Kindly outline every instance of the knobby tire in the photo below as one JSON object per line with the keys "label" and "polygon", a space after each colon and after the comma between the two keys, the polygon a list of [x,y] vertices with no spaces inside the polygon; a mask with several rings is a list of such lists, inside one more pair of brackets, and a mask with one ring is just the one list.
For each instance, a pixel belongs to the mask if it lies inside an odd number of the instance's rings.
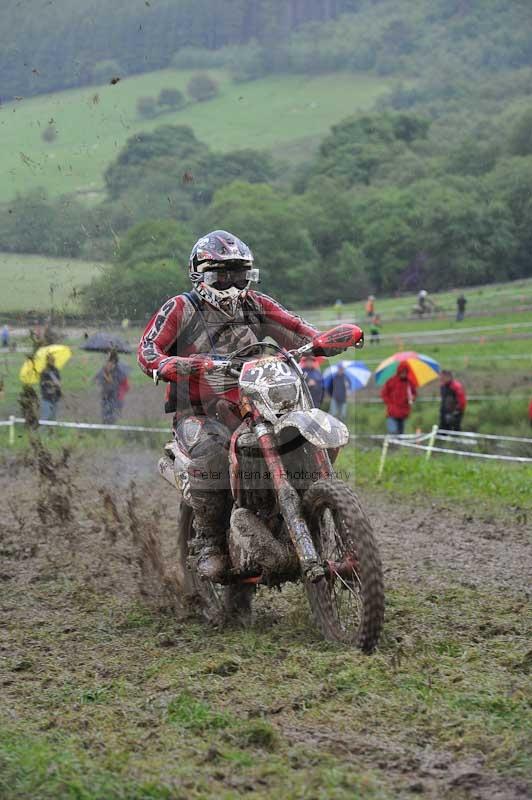
{"label": "knobby tire", "polygon": [[[314,620],[322,634],[327,640],[347,643],[358,647],[365,653],[373,652],[378,643],[384,619],[384,593],[381,560],[370,522],[361,507],[355,493],[341,480],[318,480],[309,488],[303,498],[303,509],[316,548],[321,558],[327,558],[326,552],[331,533],[326,536],[322,530],[327,524],[332,528],[338,555],[342,558],[351,555],[356,560],[352,578],[344,581],[340,578],[322,578],[316,583],[306,583],[306,590]],[[356,599],[360,620],[349,620],[347,625],[340,617],[336,596],[339,591],[349,591]],[[329,523],[332,517],[334,528]]]}

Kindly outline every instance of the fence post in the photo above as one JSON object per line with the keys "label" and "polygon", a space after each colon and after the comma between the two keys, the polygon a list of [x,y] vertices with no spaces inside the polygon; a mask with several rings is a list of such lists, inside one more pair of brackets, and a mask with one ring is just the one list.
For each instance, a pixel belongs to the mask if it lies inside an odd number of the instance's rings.
{"label": "fence post", "polygon": [[430,459],[438,430],[438,425],[433,425],[432,428],[431,433],[428,444],[428,448],[426,454],[425,460],[427,461]]}
{"label": "fence post", "polygon": [[12,415],[9,418],[9,436],[8,441],[10,446],[13,446],[15,442],[15,417],[16,416]]}
{"label": "fence post", "polygon": [[389,445],[389,437],[386,435],[383,441],[383,444],[379,466],[377,477],[377,481],[380,480],[382,475],[386,458]]}

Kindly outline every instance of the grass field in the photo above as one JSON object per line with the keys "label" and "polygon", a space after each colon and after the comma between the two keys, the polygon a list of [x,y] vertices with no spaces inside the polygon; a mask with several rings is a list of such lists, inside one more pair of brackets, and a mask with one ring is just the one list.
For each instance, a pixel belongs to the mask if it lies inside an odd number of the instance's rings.
{"label": "grass field", "polygon": [[100,263],[35,255],[0,253],[0,313],[5,312],[12,314],[20,313],[25,316],[30,311],[49,313],[52,303],[56,311],[73,313],[79,310],[79,303],[75,295],[76,291],[91,280],[105,265]]}
{"label": "grass field", "polygon": [[[468,513],[480,507],[484,513],[509,518],[526,518],[532,511],[532,496],[530,489],[532,482],[532,463],[510,463],[504,465],[504,477],[501,476],[501,463],[470,458],[461,458],[444,454],[434,454],[429,462],[417,453],[400,448],[388,454],[379,486],[391,497],[395,497],[400,502],[422,496],[431,498],[433,502],[450,503]],[[338,469],[351,475],[359,490],[370,490],[375,487],[380,457],[380,449],[362,450],[360,446],[351,446],[343,450],[336,465]],[[529,447],[528,457],[532,457],[532,451]]]}
{"label": "grass field", "polygon": [[[157,96],[161,88],[172,87],[184,90],[193,72],[164,70],[125,79],[114,85],[95,86],[46,95],[5,105],[0,108],[0,128],[3,145],[0,155],[0,200],[8,200],[17,192],[24,192],[35,187],[45,187],[50,195],[77,192],[93,199],[102,187],[102,173],[130,136],[139,131],[147,131],[164,124],[190,125],[198,138],[217,150],[228,150],[248,147],[272,150],[293,160],[300,159],[335,122],[357,110],[370,108],[377,97],[391,87],[389,81],[362,75],[340,74],[312,78],[292,76],[263,79],[249,84],[233,84],[224,72],[209,72],[220,82],[220,95],[211,101],[191,104],[178,111],[147,120],[137,117],[136,102],[140,96]],[[42,141],[41,135],[51,119],[58,132],[57,140],[49,144]]]}
{"label": "grass field", "polygon": [[[456,311],[456,298],[462,291],[468,301],[465,320],[459,326],[463,328],[468,327],[471,322],[468,315],[488,315],[495,318],[488,321],[477,321],[471,324],[494,324],[501,321],[511,323],[515,313],[525,313],[525,306],[532,320],[532,278],[508,282],[435,293],[430,295],[439,310],[432,315],[421,320],[412,318],[412,309],[416,303],[416,294],[409,294],[399,297],[377,297],[375,304],[376,312],[381,316],[383,324],[383,333],[404,330],[427,330],[446,327],[441,323],[446,320],[454,322]],[[344,318],[353,318],[359,322],[368,323],[364,308],[364,302],[351,302],[346,299],[339,313],[333,306],[327,306],[301,311],[309,320],[317,323],[324,320],[334,321],[338,313]]]}

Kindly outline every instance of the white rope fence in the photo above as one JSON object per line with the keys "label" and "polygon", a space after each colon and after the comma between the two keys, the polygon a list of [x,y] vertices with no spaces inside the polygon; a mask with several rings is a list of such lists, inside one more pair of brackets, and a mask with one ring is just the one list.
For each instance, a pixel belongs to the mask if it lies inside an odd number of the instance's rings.
{"label": "white rope fence", "polygon": [[[351,434],[350,441],[365,439],[383,441],[377,476],[378,481],[382,476],[390,445],[410,448],[425,452],[425,461],[429,460],[433,452],[476,458],[521,463],[532,463],[532,457],[524,457],[511,455],[482,453],[435,446],[436,441],[444,441],[451,444],[456,443],[471,445],[477,444],[479,439],[528,444],[532,447],[532,438],[486,434],[471,432],[444,431],[435,424],[429,433],[418,433],[396,435],[384,434]],[[144,432],[170,435],[170,428],[159,428],[145,426],[71,422],[63,421],[39,420],[39,426],[61,427],[73,429]],[[8,440],[12,447],[15,442],[15,425],[20,424],[25,425],[25,419],[11,415],[8,420],[0,420],[0,427],[9,427]]]}
{"label": "white rope fence", "polygon": [[479,439],[518,442],[532,445],[532,438],[496,435],[492,434],[483,434],[474,432],[450,431],[439,429],[438,438],[444,439],[449,436],[459,437],[457,439],[463,439],[469,437],[474,440]]}
{"label": "white rope fence", "polygon": [[[170,428],[156,428],[144,426],[89,423],[72,422],[64,421],[40,420],[38,422],[39,426],[44,426],[68,428],[92,430],[127,431],[159,433],[170,434]],[[0,421],[0,426],[9,426],[9,444],[13,446],[15,439],[15,426],[18,424],[26,424],[25,419],[11,416],[5,421]]]}

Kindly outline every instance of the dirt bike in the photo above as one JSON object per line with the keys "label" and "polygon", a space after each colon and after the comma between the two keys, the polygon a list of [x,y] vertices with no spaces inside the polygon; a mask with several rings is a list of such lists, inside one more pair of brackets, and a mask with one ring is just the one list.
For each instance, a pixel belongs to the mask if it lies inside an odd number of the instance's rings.
{"label": "dirt bike", "polygon": [[[227,539],[231,566],[220,585],[198,578],[188,547],[193,535],[193,511],[189,504],[188,457],[174,440],[166,446],[166,455],[159,461],[160,474],[182,493],[178,525],[178,569],[185,592],[200,600],[207,618],[250,614],[252,597],[258,585],[279,586],[286,582],[303,581],[315,623],[326,639],[355,645],[370,653],[378,643],[384,616],[384,597],[381,561],[370,523],[351,487],[335,476],[331,461],[350,438],[346,425],[327,413],[314,407],[298,360],[306,354],[327,355],[363,345],[363,332],[355,325],[339,325],[293,352],[266,341],[243,347],[215,364],[210,374],[223,378],[221,387],[226,398],[231,391],[240,417],[229,446],[229,475],[233,505]],[[233,382],[233,388],[227,390],[227,378]]]}

